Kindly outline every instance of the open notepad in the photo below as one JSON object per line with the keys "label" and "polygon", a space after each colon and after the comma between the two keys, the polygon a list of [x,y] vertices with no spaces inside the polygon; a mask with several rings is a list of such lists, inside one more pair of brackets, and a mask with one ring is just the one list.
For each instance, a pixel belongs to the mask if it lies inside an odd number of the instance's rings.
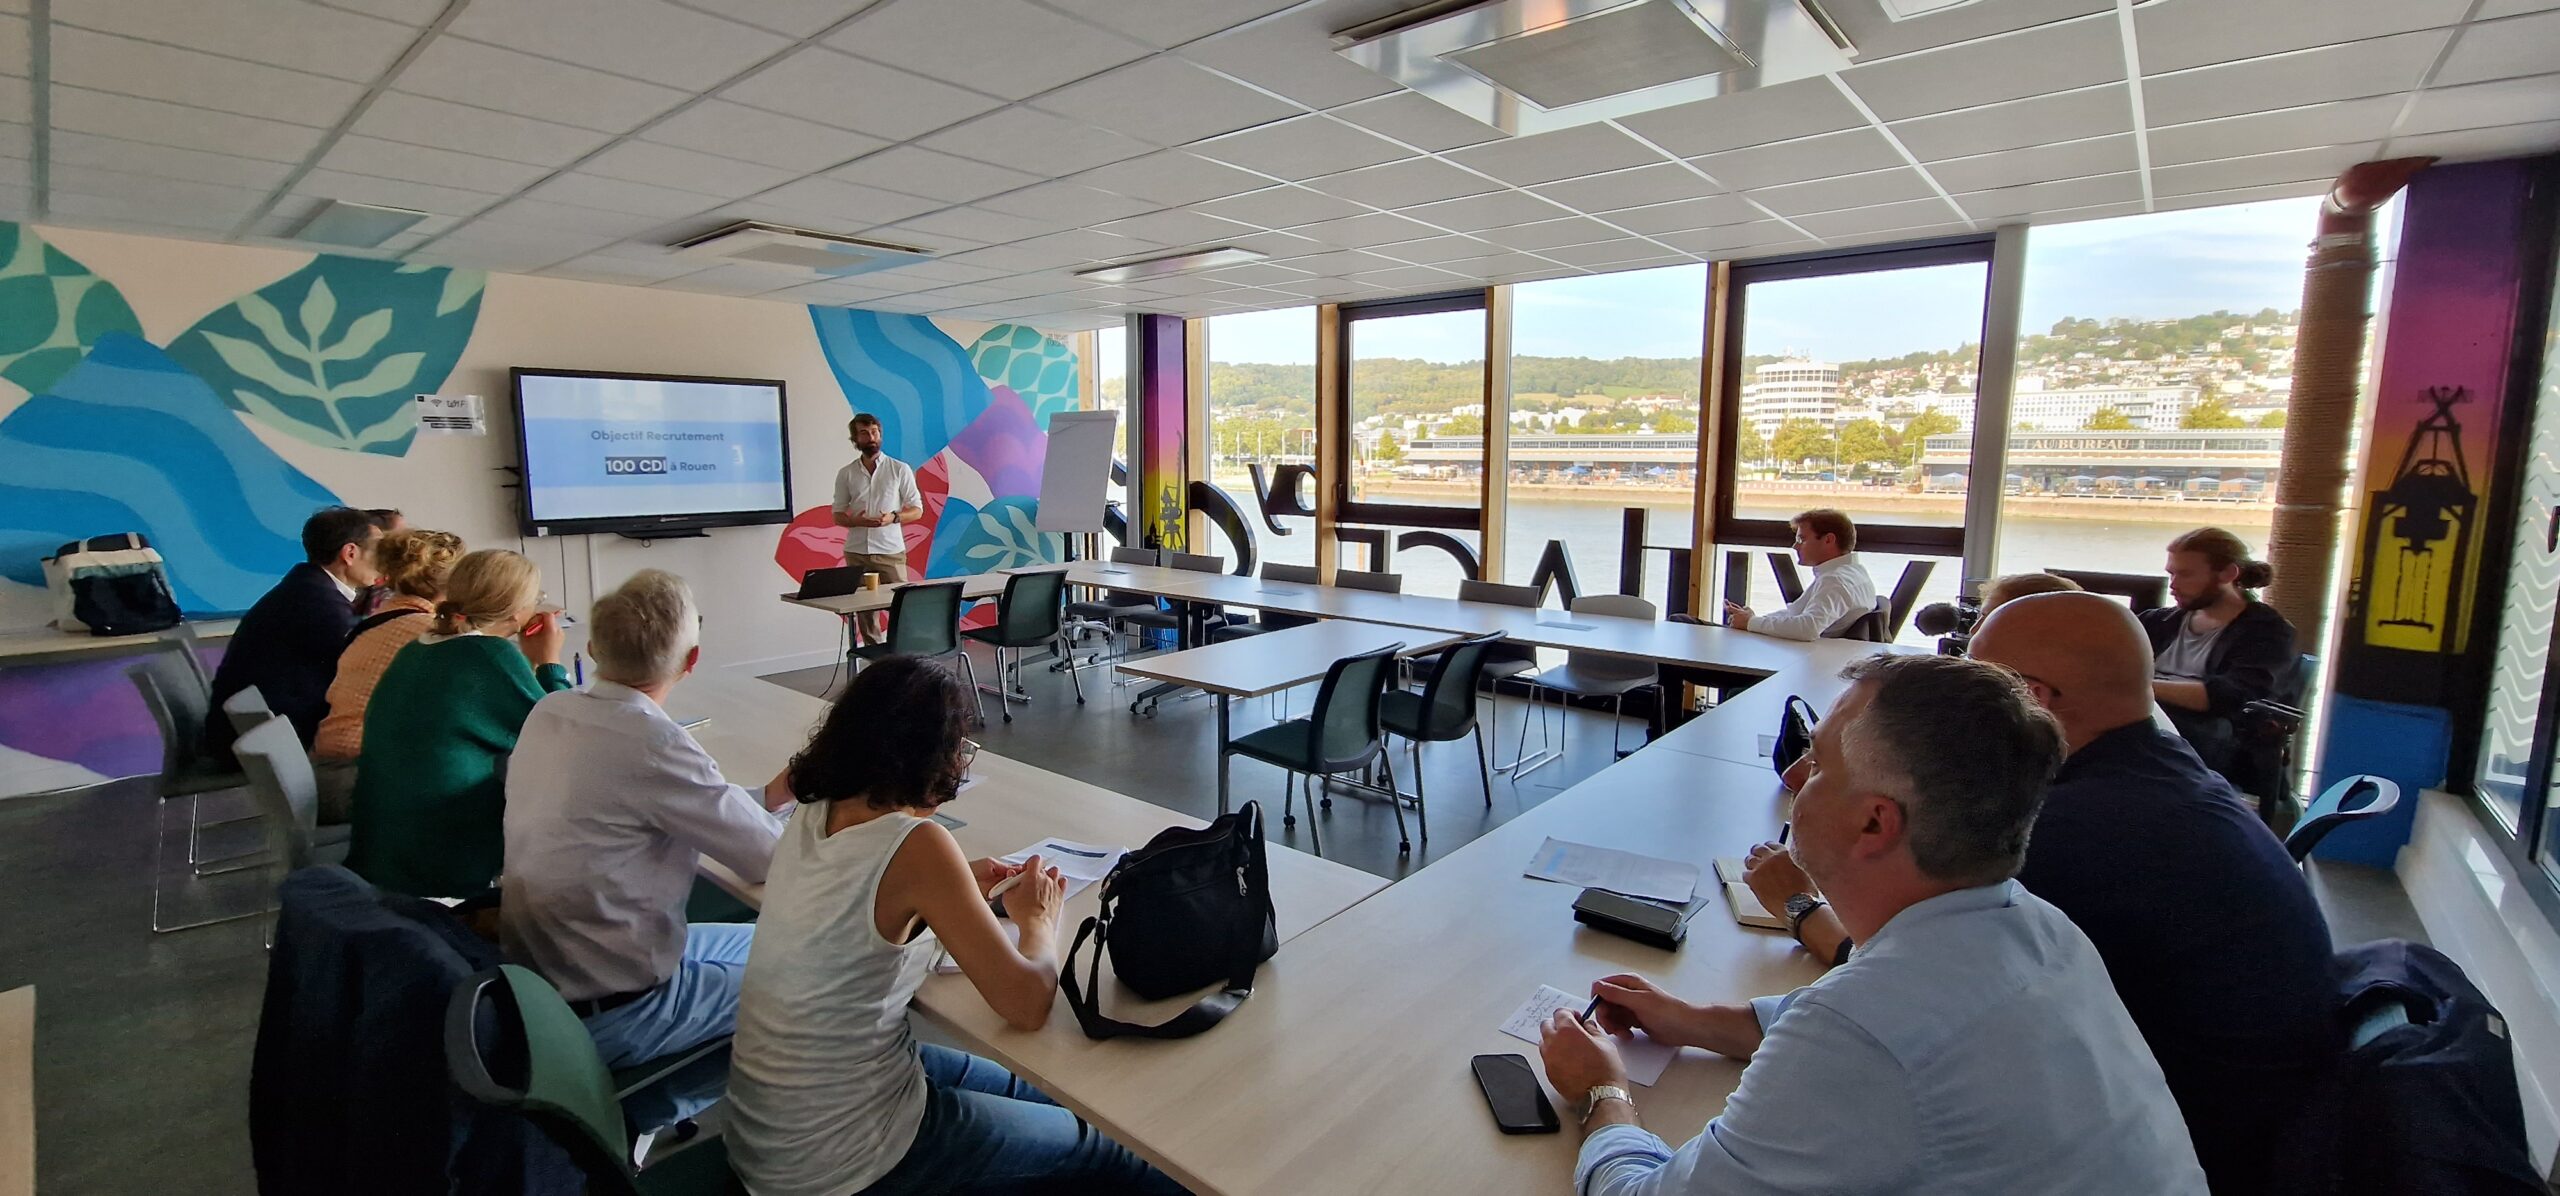
{"label": "open notepad", "polygon": [[1737,923],[1745,926],[1781,930],[1788,929],[1785,915],[1768,911],[1744,881],[1745,867],[1743,860],[1719,857],[1715,862],[1715,870]]}

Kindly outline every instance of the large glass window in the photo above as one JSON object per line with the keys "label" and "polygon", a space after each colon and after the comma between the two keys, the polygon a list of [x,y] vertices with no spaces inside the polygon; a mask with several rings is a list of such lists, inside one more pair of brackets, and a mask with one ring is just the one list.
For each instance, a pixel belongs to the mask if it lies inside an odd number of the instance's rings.
{"label": "large glass window", "polygon": [[[1090,409],[1121,412],[1120,437],[1113,452],[1114,459],[1126,466],[1127,400],[1129,384],[1127,365],[1127,331],[1115,325],[1089,333],[1096,385]],[[1107,485],[1107,501],[1121,506],[1125,516],[1127,510],[1125,483],[1115,480]]]}
{"label": "large glass window", "polygon": [[[1315,532],[1312,519],[1283,517],[1280,522],[1291,534],[1275,535],[1263,522],[1250,471],[1257,463],[1274,483],[1281,465],[1313,466],[1315,449],[1316,308],[1309,307],[1209,317],[1203,323],[1207,330],[1205,407],[1210,441],[1209,466],[1212,483],[1228,495],[1255,530],[1257,550],[1261,561],[1313,565]],[[1311,506],[1314,496],[1311,482],[1304,489]]]}
{"label": "large glass window", "polygon": [[[1616,586],[1626,507],[1647,510],[1646,544],[1667,547],[1691,545],[1707,266],[1696,265],[1549,280],[1514,287],[1504,581],[1527,585],[1551,540],[1566,544],[1585,588],[1612,592]],[[1407,457],[1472,456],[1478,451],[1467,435],[1482,429],[1459,418],[1455,436],[1418,439]],[[1672,577],[1666,553],[1647,552],[1645,596],[1667,609],[1671,588],[1687,581]]]}
{"label": "large glass window", "polygon": [[[1485,433],[1487,311],[1482,290],[1340,308],[1344,430],[1334,464],[1344,484],[1340,518],[1347,534],[1374,527],[1394,542],[1414,530],[1437,531],[1479,555]],[[1465,574],[1449,552],[1420,545],[1395,548],[1392,569],[1403,575],[1407,592],[1452,597]],[[1446,450],[1428,455],[1408,450],[1428,433]],[[1366,550],[1347,546],[1343,564],[1364,566]]]}
{"label": "large glass window", "polygon": [[1811,507],[1842,509],[1861,525],[1861,545],[1882,552],[1954,553],[1960,549],[1970,469],[1970,444],[1990,243],[1983,241],[1941,247],[1737,265],[1733,273],[1728,316],[1739,351],[1725,361],[1734,452],[1721,465],[1732,483],[1719,491],[1718,539],[1729,544],[1784,545],[1789,517]]}
{"label": "large glass window", "polygon": [[[2527,448],[2504,594],[2500,596],[2496,650],[2475,768],[2475,791],[2510,831],[2543,839],[2540,855],[2545,870],[2560,870],[2560,823],[2548,817],[2551,807],[2560,804],[2550,756],[2560,712],[2546,707],[2547,673],[2554,637],[2560,635],[2560,542],[2551,532],[2560,522],[2560,319],[2548,330]],[[2526,793],[2539,792],[2538,812],[2529,811]]]}
{"label": "large glass window", "polygon": [[2039,227],[2028,238],[1997,565],[2001,573],[2060,568],[2148,574],[2162,570],[2165,542],[2193,526],[2221,525],[2264,553],[2273,513],[2273,480],[2281,455],[2306,233],[2315,224],[2318,198],[2304,198]]}

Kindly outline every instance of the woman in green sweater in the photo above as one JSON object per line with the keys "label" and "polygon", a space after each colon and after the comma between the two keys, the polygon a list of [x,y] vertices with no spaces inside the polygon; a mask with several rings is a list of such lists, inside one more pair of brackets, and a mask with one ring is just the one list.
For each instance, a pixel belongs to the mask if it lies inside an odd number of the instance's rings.
{"label": "woman in green sweater", "polygon": [[535,566],[519,553],[491,548],[464,555],[452,568],[434,629],[399,651],[384,671],[364,714],[348,867],[380,888],[419,896],[467,897],[488,889],[502,867],[505,764],[534,705],[544,694],[572,687],[561,661],[563,634],[557,615],[540,610],[540,575]]}

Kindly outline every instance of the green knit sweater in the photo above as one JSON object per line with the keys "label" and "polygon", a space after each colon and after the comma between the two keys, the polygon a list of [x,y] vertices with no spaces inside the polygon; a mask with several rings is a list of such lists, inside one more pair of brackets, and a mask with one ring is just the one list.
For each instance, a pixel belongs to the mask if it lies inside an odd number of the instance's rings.
{"label": "green knit sweater", "polygon": [[532,669],[517,646],[504,637],[475,635],[417,641],[401,649],[386,668],[366,708],[353,807],[349,868],[380,888],[420,896],[467,897],[487,890],[502,867],[505,764],[534,705],[546,693],[572,687],[567,671],[556,663]]}

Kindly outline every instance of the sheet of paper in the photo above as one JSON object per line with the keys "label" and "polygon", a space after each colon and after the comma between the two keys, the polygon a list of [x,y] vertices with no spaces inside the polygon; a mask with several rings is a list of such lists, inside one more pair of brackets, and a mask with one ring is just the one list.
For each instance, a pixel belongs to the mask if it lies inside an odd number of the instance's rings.
{"label": "sheet of paper", "polygon": [[1065,896],[1071,899],[1104,877],[1127,851],[1123,848],[1082,843],[1051,837],[1020,851],[999,858],[1001,863],[1021,864],[1034,854],[1042,856],[1045,865],[1058,868],[1065,881]]}
{"label": "sheet of paper", "polygon": [[1537,626],[1567,630],[1585,631],[1594,629],[1597,625],[1578,622],[1550,619],[1539,619],[1535,621]]}
{"label": "sheet of paper", "polygon": [[1746,880],[1746,864],[1741,858],[1721,857],[1714,861],[1714,870],[1719,881],[1726,883],[1740,883]]}
{"label": "sheet of paper", "polygon": [[1724,884],[1723,888],[1737,924],[1755,928],[1785,930],[1787,926],[1785,916],[1770,911],[1760,902],[1756,894],[1744,883],[1735,881]]}
{"label": "sheet of paper", "polygon": [[[1589,998],[1577,998],[1551,986],[1542,986],[1500,1026],[1503,1033],[1533,1044],[1541,1042],[1541,1028],[1559,1008],[1568,1010],[1578,1016],[1589,1004]],[[1638,1030],[1633,1037],[1613,1039],[1632,1082],[1650,1087],[1657,1082],[1679,1048],[1656,1042]]]}
{"label": "sheet of paper", "polygon": [[1528,877],[1585,887],[1599,888],[1625,895],[1685,903],[1695,895],[1700,870],[1694,864],[1549,838],[1545,839],[1524,872]]}
{"label": "sheet of paper", "polygon": [[1777,743],[1777,735],[1763,733],[1757,736],[1757,750],[1759,755],[1764,758],[1773,756]]}

